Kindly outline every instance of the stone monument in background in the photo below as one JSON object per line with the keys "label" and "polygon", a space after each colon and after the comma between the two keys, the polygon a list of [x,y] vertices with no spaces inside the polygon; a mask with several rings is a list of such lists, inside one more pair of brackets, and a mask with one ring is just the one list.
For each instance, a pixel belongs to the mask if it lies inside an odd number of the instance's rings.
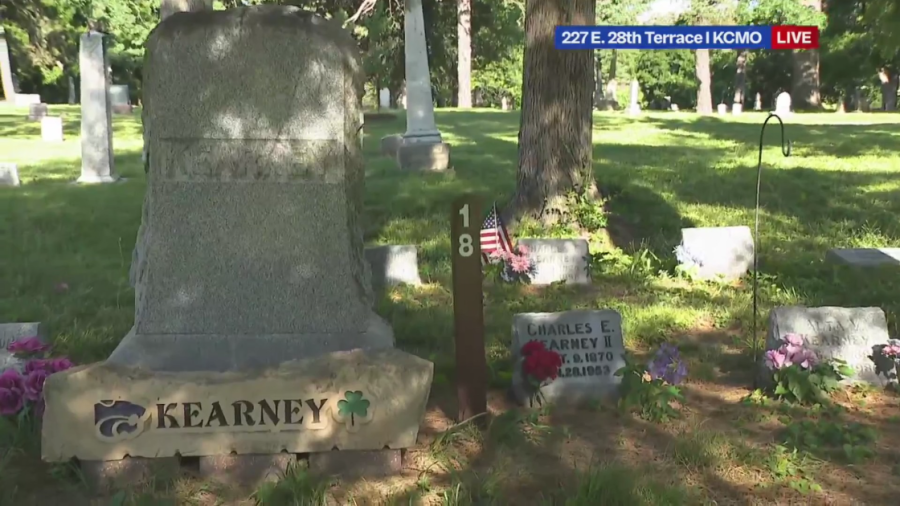
{"label": "stone monument in background", "polygon": [[441,134],[436,127],[423,15],[421,0],[408,0],[406,4],[405,19],[405,68],[406,72],[405,103],[407,122],[407,132],[401,136],[390,136],[382,140],[383,152],[395,154],[401,170],[419,170],[442,171],[449,167],[450,146],[444,143]]}
{"label": "stone monument in background", "polygon": [[641,113],[641,108],[639,102],[639,84],[637,80],[633,80],[631,84],[630,97],[630,103],[628,113],[632,115],[636,115]]}
{"label": "stone monument in background", "polygon": [[[231,479],[222,470],[259,466],[281,473],[297,454],[309,454],[309,469],[326,474],[376,462],[383,472],[399,471],[400,449],[414,445],[434,374],[432,363],[395,349],[392,328],[374,312],[370,272],[363,252],[362,215],[365,177],[361,145],[363,74],[357,44],[340,23],[291,7],[269,5],[170,16],[153,30],[146,44],[144,95],[151,159],[132,275],[135,289],[135,324],[105,363],[89,365],[48,382],[42,446],[45,461],[75,458],[108,467],[125,456],[173,460],[177,454],[199,456],[200,473]],[[129,429],[112,428],[115,417],[124,417]]]}
{"label": "stone monument in background", "polygon": [[4,97],[7,102],[14,103],[16,92],[13,79],[13,75],[9,55],[8,46],[6,41],[4,28],[0,25],[0,83],[3,89]]}
{"label": "stone monument in background", "polygon": [[114,167],[112,121],[109,92],[109,86],[106,69],[106,52],[102,33],[92,31],[81,36],[79,61],[81,78],[81,129],[82,171],[77,183],[106,183],[118,180]]}

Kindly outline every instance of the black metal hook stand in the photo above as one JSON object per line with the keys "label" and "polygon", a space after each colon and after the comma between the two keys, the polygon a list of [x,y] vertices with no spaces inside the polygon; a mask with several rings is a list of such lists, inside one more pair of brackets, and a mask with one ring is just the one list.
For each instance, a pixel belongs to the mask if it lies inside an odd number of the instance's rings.
{"label": "black metal hook stand", "polygon": [[757,389],[759,362],[759,354],[757,334],[758,324],[758,251],[760,247],[759,230],[759,219],[762,161],[764,142],[764,132],[770,120],[774,118],[779,122],[781,131],[781,153],[786,157],[791,156],[792,144],[785,136],[785,125],[778,114],[770,113],[765,120],[760,131],[756,192],[754,227],[753,267],[752,286],[752,303],[753,307],[752,324],[753,356],[754,367],[753,382],[753,388]]}

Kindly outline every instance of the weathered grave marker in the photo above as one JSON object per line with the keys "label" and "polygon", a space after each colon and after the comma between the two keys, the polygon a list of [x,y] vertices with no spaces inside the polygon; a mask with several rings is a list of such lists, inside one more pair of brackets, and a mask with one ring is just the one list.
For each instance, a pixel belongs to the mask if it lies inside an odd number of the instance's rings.
{"label": "weathered grave marker", "polygon": [[35,104],[29,104],[29,112],[27,118],[28,121],[39,121],[43,118],[48,115],[48,105],[44,103],[39,103]]}
{"label": "weathered grave marker", "polygon": [[458,417],[461,421],[486,412],[486,393],[487,371],[484,336],[483,280],[480,235],[482,220],[482,202],[477,196],[467,195],[454,201],[451,214],[451,230],[453,301],[456,359],[456,376],[459,411]]}
{"label": "weathered grave marker", "polygon": [[11,353],[7,351],[7,346],[11,343],[22,338],[33,337],[38,337],[41,341],[45,343],[49,342],[46,327],[40,323],[32,322],[27,323],[0,323],[0,372],[9,368],[23,366],[22,362]]}
{"label": "weathered grave marker", "polygon": [[735,227],[682,228],[682,242],[676,252],[680,265],[692,271],[699,279],[715,279],[720,277],[729,280],[740,278],[752,267],[754,246],[752,234],[749,227],[739,226]]}
{"label": "weathered grave marker", "polygon": [[365,252],[366,259],[371,269],[372,282],[373,288],[379,288],[394,286],[400,284],[421,285],[421,280],[419,274],[417,249],[415,245],[385,245],[381,246],[366,247]]}
{"label": "weathered grave marker", "polygon": [[513,392],[519,402],[528,403],[531,399],[525,387],[525,380],[521,372],[521,349],[528,342],[534,340],[542,341],[548,349],[560,353],[563,359],[559,377],[541,390],[545,400],[549,402],[562,402],[575,404],[594,399],[602,399],[616,394],[622,379],[613,374],[624,365],[624,346],[621,316],[616,310],[576,310],[557,313],[525,313],[513,315],[512,351],[514,371],[513,376]]}
{"label": "weathered grave marker", "polygon": [[[781,345],[780,339],[787,334],[800,334],[821,360],[836,358],[844,360],[853,368],[856,374],[852,379],[881,385],[885,380],[876,376],[874,363],[868,358],[872,353],[872,347],[879,344],[887,344],[889,339],[885,315],[882,309],[874,307],[821,307],[783,306],[772,310],[770,314],[766,350],[775,349]],[[765,374],[765,365],[761,365]]]}
{"label": "weathered grave marker", "polygon": [[827,252],[826,258],[831,261],[842,263],[857,267],[873,267],[885,265],[900,265],[900,248],[849,248],[847,249],[832,249]]}
{"label": "weathered grave marker", "polygon": [[17,163],[0,162],[0,186],[20,186]]}
{"label": "weathered grave marker", "polygon": [[792,101],[789,92],[783,91],[777,95],[776,100],[776,105],[774,113],[779,115],[785,117],[791,114],[791,105]]}
{"label": "weathered grave marker", "polygon": [[528,257],[534,262],[535,271],[530,280],[531,284],[538,285],[544,285],[563,281],[567,284],[590,284],[590,256],[588,242],[583,239],[552,239],[529,238],[517,240],[518,245],[524,245],[529,249]]}

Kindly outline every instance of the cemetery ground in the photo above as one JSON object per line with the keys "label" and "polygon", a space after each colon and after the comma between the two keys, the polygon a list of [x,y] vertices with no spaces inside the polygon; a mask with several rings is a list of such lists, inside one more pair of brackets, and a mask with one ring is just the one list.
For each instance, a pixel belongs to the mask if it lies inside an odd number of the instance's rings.
{"label": "cemetery ground", "polygon": [[[452,173],[405,173],[379,154],[379,138],[405,130],[402,116],[368,122],[365,129],[366,177],[366,244],[417,244],[423,286],[390,288],[379,300],[377,310],[392,324],[399,347],[435,362],[435,383],[417,447],[407,450],[404,474],[395,478],[337,483],[292,470],[278,483],[252,492],[200,481],[193,476],[161,476],[102,498],[91,498],[74,467],[40,463],[38,435],[5,421],[0,427],[0,505],[86,504],[305,504],[415,504],[614,505],[895,504],[900,488],[900,397],[871,388],[855,387],[834,395],[834,405],[803,409],[752,394],[751,292],[748,283],[693,282],[676,272],[673,251],[683,226],[752,225],[760,114],[704,118],[678,113],[655,113],[633,118],[620,114],[596,114],[594,170],[607,200],[605,207],[576,206],[578,220],[603,227],[589,232],[575,223],[544,231],[525,223],[515,237],[585,235],[591,243],[593,284],[586,287],[506,285],[485,280],[487,357],[490,370],[489,419],[483,429],[472,422],[455,424],[449,213],[451,200],[469,190],[503,203],[514,190],[518,115],[502,111],[440,111],[438,125],[453,148]],[[0,315],[3,321],[42,321],[49,326],[56,350],[79,363],[104,360],[133,323],[133,293],[127,278],[144,194],[139,115],[115,117],[115,167],[127,182],[94,186],[69,185],[79,175],[78,109],[53,105],[50,113],[65,116],[65,143],[41,143],[39,123],[26,122],[24,109],[0,109],[0,161],[18,162],[22,187],[0,189]],[[791,158],[781,157],[777,122],[767,129],[763,171],[760,252],[760,339],[770,307],[788,304],[883,307],[888,315],[890,336],[898,337],[900,272],[889,268],[858,271],[825,263],[825,252],[832,247],[888,247],[900,244],[900,115],[813,114],[793,116],[786,129],[795,147]],[[513,313],[609,307],[622,313],[626,347],[640,358],[663,341],[677,343],[690,362],[681,416],[663,423],[652,423],[603,403],[579,410],[553,409],[531,412],[514,408],[504,394],[510,380],[510,326]]]}

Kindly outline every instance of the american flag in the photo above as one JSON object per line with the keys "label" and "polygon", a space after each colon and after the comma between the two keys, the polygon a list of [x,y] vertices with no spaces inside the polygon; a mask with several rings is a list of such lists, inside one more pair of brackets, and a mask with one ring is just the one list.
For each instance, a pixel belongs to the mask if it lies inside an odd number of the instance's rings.
{"label": "american flag", "polygon": [[482,263],[486,264],[490,263],[489,255],[495,251],[500,250],[510,252],[512,251],[512,246],[509,234],[500,217],[497,212],[496,203],[494,203],[490,212],[484,222],[480,235],[482,258]]}

